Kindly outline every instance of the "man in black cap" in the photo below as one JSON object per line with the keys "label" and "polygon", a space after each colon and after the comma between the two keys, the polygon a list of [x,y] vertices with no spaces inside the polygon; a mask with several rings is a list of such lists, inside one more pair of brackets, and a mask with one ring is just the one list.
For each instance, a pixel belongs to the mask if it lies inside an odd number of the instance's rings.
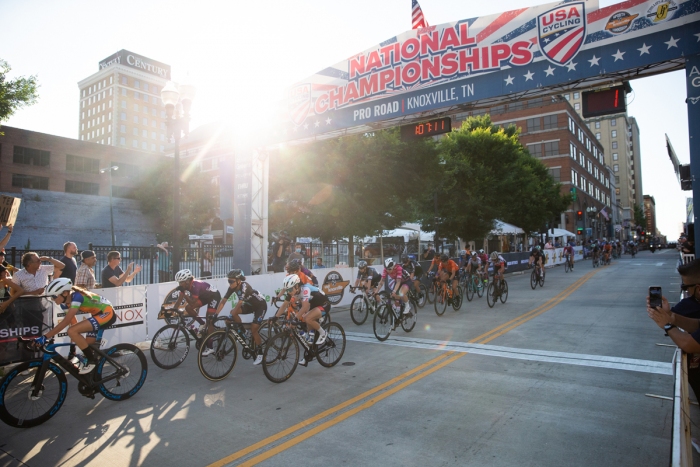
{"label": "man in black cap", "polygon": [[85,250],[81,252],[82,262],[76,273],[75,280],[75,285],[89,290],[95,287],[95,277],[93,269],[96,263],[96,257],[94,251],[90,250]]}

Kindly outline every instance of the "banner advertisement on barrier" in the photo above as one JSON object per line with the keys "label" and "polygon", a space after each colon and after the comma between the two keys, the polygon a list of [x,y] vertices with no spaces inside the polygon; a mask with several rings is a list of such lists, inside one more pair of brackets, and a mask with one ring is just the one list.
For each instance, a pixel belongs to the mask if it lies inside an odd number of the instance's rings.
{"label": "banner advertisement on barrier", "polygon": [[43,334],[51,325],[53,302],[44,297],[20,297],[0,315],[0,365],[27,360],[35,357],[34,353],[28,351],[22,346],[18,346],[17,338],[21,336],[26,337],[37,337]]}

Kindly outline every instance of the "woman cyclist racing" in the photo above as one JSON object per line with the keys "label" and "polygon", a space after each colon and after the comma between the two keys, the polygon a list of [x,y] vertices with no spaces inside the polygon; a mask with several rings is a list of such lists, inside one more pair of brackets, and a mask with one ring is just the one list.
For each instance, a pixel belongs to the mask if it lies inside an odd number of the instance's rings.
{"label": "woman cyclist racing", "polygon": [[[185,312],[200,324],[200,331],[205,322],[198,315],[199,309],[206,305],[207,307],[207,316],[215,315],[221,299],[221,294],[215,287],[206,282],[195,280],[192,272],[188,269],[184,269],[177,272],[175,279],[180,285],[175,289],[181,293],[176,303],[175,307],[176,311],[183,300],[187,303]],[[211,347],[202,351],[202,356],[207,356],[215,351]],[[207,334],[214,331],[213,323],[209,322],[206,331]],[[184,292],[189,291],[189,296]]]}
{"label": "woman cyclist racing", "polygon": [[410,308],[410,303],[407,307],[408,301],[408,291],[411,285],[411,280],[409,275],[403,269],[399,264],[398,266],[393,259],[387,258],[385,261],[385,267],[382,273],[380,282],[377,287],[378,292],[386,282],[386,288],[391,292],[391,298],[400,299],[403,303],[403,314],[412,314]]}
{"label": "woman cyclist racing", "polygon": [[[94,343],[99,330],[107,328],[116,321],[116,316],[110,302],[101,296],[79,287],[73,286],[69,278],[59,278],[52,281],[46,288],[46,295],[53,297],[54,302],[64,310],[68,310],[63,320],[43,336],[33,339],[36,345],[42,346],[49,340],[69,326],[67,333],[69,337],[80,349],[87,360],[79,370],[80,375],[90,373],[96,366],[98,359],[89,344]],[[77,312],[90,313],[90,317],[77,323],[76,316]],[[86,339],[80,334],[87,333]]]}
{"label": "woman cyclist racing", "polygon": [[495,290],[500,290],[502,280],[506,262],[504,258],[496,251],[493,251],[490,256],[490,261],[493,267],[493,275],[496,282],[495,286]]}

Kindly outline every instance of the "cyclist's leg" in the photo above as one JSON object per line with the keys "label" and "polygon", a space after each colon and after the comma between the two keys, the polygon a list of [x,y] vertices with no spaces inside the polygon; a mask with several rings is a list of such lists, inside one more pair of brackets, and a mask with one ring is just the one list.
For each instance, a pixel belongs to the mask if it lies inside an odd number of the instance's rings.
{"label": "cyclist's leg", "polygon": [[318,320],[322,317],[322,312],[320,307],[315,307],[317,308],[310,309],[306,314],[302,316],[302,321],[306,323],[308,327],[315,331],[320,332],[321,327]]}
{"label": "cyclist's leg", "polygon": [[69,327],[67,333],[70,339],[80,348],[84,355],[88,360],[88,365],[83,368],[82,373],[91,371],[97,361],[97,357],[94,353],[92,348],[89,347],[88,340],[82,336],[82,333],[87,333],[87,338],[94,342],[98,331],[111,325],[116,321],[116,316],[111,306],[105,309],[102,313],[87,318],[75,325]]}
{"label": "cyclist's leg", "polygon": [[[260,307],[260,309],[254,311],[253,320],[251,326],[251,333],[254,341],[257,346],[261,346],[261,338],[259,334],[259,330],[263,319],[267,311],[267,305],[266,302],[264,307]],[[260,353],[262,353],[262,349],[259,349]]]}
{"label": "cyclist's leg", "polygon": [[458,288],[459,282],[456,276],[455,277],[452,281],[452,286],[453,296],[456,297],[458,293]]}
{"label": "cyclist's leg", "polygon": [[188,304],[185,309],[186,313],[190,316],[197,322],[201,325],[205,325],[205,321],[199,317],[199,309],[204,305],[198,299],[195,304],[191,305]]}

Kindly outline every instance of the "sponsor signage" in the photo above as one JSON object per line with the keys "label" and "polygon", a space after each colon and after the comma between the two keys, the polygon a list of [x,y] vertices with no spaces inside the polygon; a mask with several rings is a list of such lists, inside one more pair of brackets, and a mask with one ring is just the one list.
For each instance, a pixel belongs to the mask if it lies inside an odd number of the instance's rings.
{"label": "sponsor signage", "polygon": [[123,49],[101,61],[98,68],[101,70],[117,64],[137,69],[164,79],[169,80],[171,75],[171,67],[167,65]]}
{"label": "sponsor signage", "polygon": [[337,305],[343,298],[345,288],[349,285],[350,281],[344,281],[342,275],[334,270],[328,273],[325,278],[321,289],[328,298],[332,305]]}

